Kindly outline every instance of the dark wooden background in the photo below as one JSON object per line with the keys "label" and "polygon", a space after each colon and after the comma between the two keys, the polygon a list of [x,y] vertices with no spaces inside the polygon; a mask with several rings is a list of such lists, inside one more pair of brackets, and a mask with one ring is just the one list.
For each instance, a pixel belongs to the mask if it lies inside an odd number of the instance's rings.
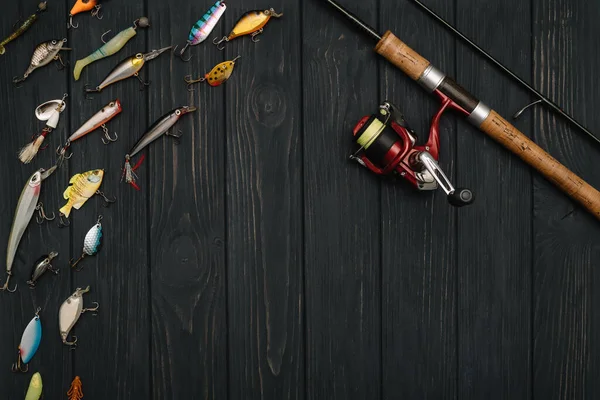
{"label": "dark wooden background", "polygon": [[[59,230],[54,222],[40,227],[32,222],[22,242],[14,266],[17,294],[0,293],[0,398],[22,399],[33,371],[43,374],[45,399],[63,399],[74,375],[82,377],[85,399],[530,399],[591,399],[600,397],[600,315],[595,307],[599,302],[599,223],[510,154],[462,120],[452,116],[443,118],[441,163],[457,185],[471,187],[478,197],[475,205],[459,210],[449,207],[442,193],[417,193],[405,184],[387,184],[346,159],[353,149],[351,127],[386,98],[398,104],[423,139],[437,102],[372,52],[373,44],[319,0],[232,1],[212,37],[226,34],[243,11],[273,7],[286,15],[268,25],[258,45],[246,38],[235,40],[221,53],[209,41],[191,50],[193,61],[187,64],[168,54],[148,63],[141,75],[153,83],[144,93],[134,78],[112,86],[91,100],[84,100],[83,84],[97,85],[113,66],[132,53],[185,43],[190,27],[209,8],[210,1],[115,0],[106,5],[102,22],[86,14],[75,17],[80,29],[66,31],[66,16],[73,0],[49,0],[49,10],[25,36],[10,44],[0,60],[1,183],[0,259],[4,259],[11,221],[20,191],[34,170],[52,165],[56,146],[107,102],[119,97],[125,111],[108,126],[119,134],[119,142],[103,147],[99,131],[74,144],[72,160],[44,184],[41,200],[52,211],[64,204],[61,195],[71,175],[99,167],[107,170],[102,189],[119,200],[108,210],[95,198],[73,214],[71,228]],[[600,35],[600,3],[593,1],[427,0],[432,7],[593,130],[600,126],[597,39]],[[405,0],[342,0],[345,5],[381,30],[389,29],[503,115],[510,116],[531,97]],[[121,30],[145,14],[153,26],[132,39],[121,53],[87,67],[78,83],[72,79],[72,68],[60,72],[51,65],[33,73],[21,89],[13,87],[11,78],[24,72],[37,42],[67,37],[75,51],[65,57],[73,63],[99,47],[102,32]],[[545,109],[537,108],[515,124],[561,161],[600,189],[599,148]],[[167,137],[152,144],[140,172],[141,193],[119,182],[124,155],[148,125],[171,109],[193,102],[200,110],[178,124],[184,135],[180,147]],[[69,94],[60,125],[46,140],[51,146],[25,167],[16,158],[16,151],[44,126],[32,115],[37,104]],[[80,346],[72,352],[59,339],[57,316],[60,304],[80,285],[93,288],[84,301],[101,303],[98,316],[84,315],[75,330]],[[9,372],[22,332],[37,307],[42,307],[43,341],[26,375]],[[184,74],[198,75],[241,54],[232,79],[223,87],[198,86],[194,95],[185,91]],[[82,272],[69,271],[68,259],[80,255],[83,238],[100,213],[104,216],[104,245],[98,256],[84,260]],[[60,277],[45,276],[34,291],[24,284],[34,259],[55,249],[59,254]],[[3,2],[0,31],[7,35],[18,16],[29,16],[37,0]]]}

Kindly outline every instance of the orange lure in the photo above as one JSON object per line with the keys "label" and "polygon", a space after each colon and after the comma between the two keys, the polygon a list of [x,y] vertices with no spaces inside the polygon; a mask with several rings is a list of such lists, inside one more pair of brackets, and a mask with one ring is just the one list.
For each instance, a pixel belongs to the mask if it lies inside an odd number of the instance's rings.
{"label": "orange lure", "polygon": [[253,41],[256,42],[260,41],[256,37],[262,33],[264,28],[271,18],[279,18],[283,16],[283,13],[276,13],[273,8],[266,10],[257,10],[248,12],[241,17],[235,25],[229,35],[224,37],[218,41],[216,38],[213,42],[221,51],[224,47],[223,42],[227,42],[241,36],[247,35],[251,35]]}
{"label": "orange lure", "polygon": [[67,394],[69,400],[79,400],[83,399],[82,384],[81,380],[80,380],[79,376],[76,376],[73,381],[69,390]]}
{"label": "orange lure", "polygon": [[91,15],[100,19],[104,18],[100,14],[100,10],[102,6],[102,0],[77,0],[71,10],[69,15],[69,19],[68,28],[76,28],[79,26],[73,24],[73,16],[80,13],[91,11]]}

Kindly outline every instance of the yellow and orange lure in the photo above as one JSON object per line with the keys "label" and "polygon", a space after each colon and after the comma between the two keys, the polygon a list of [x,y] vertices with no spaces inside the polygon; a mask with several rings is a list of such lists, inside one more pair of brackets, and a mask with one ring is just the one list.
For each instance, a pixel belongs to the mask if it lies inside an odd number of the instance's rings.
{"label": "yellow and orange lure", "polygon": [[83,399],[82,384],[81,380],[80,380],[79,376],[76,376],[73,381],[69,390],[67,394],[69,400],[79,400]]}
{"label": "yellow and orange lure", "polygon": [[78,28],[79,25],[73,25],[73,16],[84,12],[91,11],[91,15],[98,18],[100,20],[103,18],[100,14],[100,10],[102,6],[103,0],[76,0],[76,2],[72,8],[69,14],[69,21],[67,25],[68,28]]}
{"label": "yellow and orange lure", "polygon": [[206,76],[196,79],[192,79],[192,75],[187,75],[184,79],[188,86],[188,91],[194,91],[191,89],[191,85],[201,82],[207,82],[209,85],[214,87],[219,86],[228,80],[231,76],[233,72],[236,61],[242,56],[237,56],[235,59],[228,61],[223,62],[217,65],[209,72],[204,75]]}
{"label": "yellow and orange lure", "polygon": [[221,39],[216,38],[213,42],[221,51],[225,48],[223,42],[228,42],[238,37],[246,35],[251,35],[253,43],[260,41],[256,37],[262,33],[265,26],[271,18],[279,18],[283,16],[283,13],[276,13],[273,8],[266,10],[256,10],[248,12],[240,18],[228,36],[225,36]]}

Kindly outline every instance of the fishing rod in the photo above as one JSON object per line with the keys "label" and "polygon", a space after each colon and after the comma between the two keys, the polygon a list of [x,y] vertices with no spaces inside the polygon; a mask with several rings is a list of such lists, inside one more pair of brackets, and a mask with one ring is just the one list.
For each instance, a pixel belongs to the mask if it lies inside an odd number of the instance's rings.
{"label": "fishing rod", "polygon": [[501,70],[520,84],[537,97],[538,99],[520,110],[512,117],[516,119],[520,116],[529,108],[538,104],[543,104],[547,106],[555,112],[567,120],[578,129],[583,132],[596,142],[600,144],[600,139],[596,136],[588,129],[563,110],[561,107],[541,93],[517,75],[507,67],[479,46],[451,24],[420,1],[418,0],[411,0],[424,11],[448,29],[482,55],[494,64]]}
{"label": "fishing rod", "polygon": [[[442,106],[434,118],[439,119],[445,109],[452,109],[465,116],[470,123],[515,154],[573,199],[579,203],[597,218],[600,219],[600,192],[559,162],[488,106],[466,90],[389,31],[381,35],[334,0],[326,0],[330,5],[364,31],[368,36],[378,42],[374,50],[386,59],[429,92],[435,94],[442,102]],[[379,169],[385,173],[389,171],[388,165],[396,164],[399,158],[409,150],[410,146],[396,142],[389,145],[398,153],[391,160],[386,153],[382,159],[387,165]],[[372,131],[362,147],[367,150],[367,146],[379,145],[383,147],[381,133],[386,130],[385,126]]]}

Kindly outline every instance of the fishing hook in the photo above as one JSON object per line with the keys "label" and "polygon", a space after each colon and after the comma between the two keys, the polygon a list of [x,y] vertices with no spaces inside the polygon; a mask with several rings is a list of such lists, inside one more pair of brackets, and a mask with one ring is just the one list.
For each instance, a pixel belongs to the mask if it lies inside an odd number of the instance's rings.
{"label": "fishing hook", "polygon": [[111,204],[116,202],[117,200],[115,196],[114,199],[109,199],[105,194],[105,193],[99,190],[94,193],[102,197],[104,201],[103,207],[109,207],[110,205]]}
{"label": "fishing hook", "polygon": [[[72,258],[71,260],[70,258],[69,264],[71,268],[72,268],[76,267],[79,263],[81,261],[85,258],[86,254],[84,252],[74,263]],[[78,273],[80,271],[84,268],[83,267],[75,269]]]}
{"label": "fishing hook", "polygon": [[79,26],[79,24],[75,25],[73,23],[73,15],[70,14],[69,17],[69,22],[67,24],[67,29],[74,28],[72,29],[77,29]]}
{"label": "fishing hook", "polygon": [[23,77],[19,77],[17,76],[13,77],[13,82],[17,88],[23,87],[22,86],[22,82],[23,82],[27,79],[28,75],[23,75]]}
{"label": "fishing hook", "polygon": [[51,218],[47,216],[43,207],[43,203],[41,202],[36,206],[35,210],[38,211],[38,215],[36,215],[36,222],[41,225],[42,224],[46,221],[50,221],[55,220],[56,217],[54,211],[52,214],[52,218]]}
{"label": "fishing hook", "polygon": [[102,20],[104,17],[103,13],[101,11],[102,5],[96,5],[92,11],[91,10],[91,15],[99,20]]}
{"label": "fishing hook", "polygon": [[70,342],[65,339],[64,344],[71,346],[70,350],[75,350],[75,349],[77,346],[77,344],[76,344],[78,340],[77,336],[74,335],[72,336],[74,340],[71,342]]}
{"label": "fishing hook", "polygon": [[60,71],[64,70],[67,66],[63,61],[61,56],[60,55],[56,55],[56,56],[54,59],[54,61],[57,61],[57,63],[56,65],[58,70]]}
{"label": "fishing hook", "polygon": [[66,155],[67,153],[67,149],[68,149],[70,145],[70,141],[68,141],[63,147],[59,146],[57,147],[56,154],[58,155],[57,166],[61,166],[64,161],[69,159],[72,157],[73,153],[71,152]]}
{"label": "fishing hook", "polygon": [[61,228],[67,227],[70,226],[70,220],[67,218],[66,218],[64,214],[60,213],[59,214],[58,227]]}
{"label": "fishing hook", "polygon": [[145,87],[150,86],[151,82],[152,81],[144,82],[143,80],[139,75],[139,73],[134,74],[134,76],[139,80],[140,84],[140,91],[144,91],[145,89]]}
{"label": "fishing hook", "polygon": [[112,31],[113,30],[109,30],[107,31],[101,35],[101,41],[105,44],[108,42],[104,40],[104,36]]}
{"label": "fishing hook", "polygon": [[203,82],[207,79],[204,77],[202,77],[198,79],[192,79],[192,75],[187,75],[183,78],[186,83],[188,87],[188,91],[191,92],[195,91],[196,90],[191,87],[196,83]]}
{"label": "fishing hook", "polygon": [[19,26],[20,25],[21,25],[23,21],[23,17],[21,15],[18,20],[13,24],[12,29],[13,31],[17,29]]}
{"label": "fishing hook", "polygon": [[[186,59],[183,56],[185,52],[189,47],[190,45],[190,43],[189,40],[179,53],[178,56],[181,60],[185,62],[189,62],[192,58],[191,54],[190,57]],[[173,51],[174,52],[177,50],[178,44]]]}
{"label": "fishing hook", "polygon": [[165,135],[165,136],[169,136],[173,138],[174,138],[175,144],[178,145],[180,144],[183,133],[181,130],[178,130],[178,134],[166,132]]}
{"label": "fishing hook", "polygon": [[260,40],[261,39],[256,39],[258,38],[256,37],[264,32],[264,30],[262,27],[261,29],[251,34],[251,39],[254,43],[258,43]]}
{"label": "fishing hook", "polygon": [[104,138],[102,138],[102,140],[103,144],[107,145],[118,140],[118,136],[116,132],[114,134],[114,139],[110,137],[110,134],[108,129],[104,123],[101,127],[102,129],[104,134]]}
{"label": "fishing hook", "polygon": [[[84,308],[81,312],[82,314],[86,312],[96,312],[99,308],[99,303],[97,302],[93,302],[91,303],[97,305],[93,308]],[[92,314],[95,315],[97,314]]]}
{"label": "fishing hook", "polygon": [[225,35],[222,39],[218,40],[218,38],[216,38],[213,40],[213,44],[217,46],[217,48],[221,51],[223,51],[225,47],[225,45],[220,45],[224,42],[228,42],[229,41],[227,37]]}
{"label": "fishing hook", "polygon": [[19,352],[18,358],[17,362],[12,364],[11,369],[12,372],[20,372],[24,373],[28,372],[28,365],[26,364],[25,363],[26,369],[23,369],[22,367],[23,365],[21,360],[20,351]]}
{"label": "fishing hook", "polygon": [[18,286],[16,283],[13,290],[10,290],[8,287],[10,279],[12,275],[12,273],[11,272],[7,272],[7,277],[6,281],[2,287],[0,287],[0,290],[5,291],[9,291],[7,292],[12,293],[16,292]]}
{"label": "fishing hook", "polygon": [[84,86],[85,94],[86,92],[85,96],[87,100],[92,100],[95,98],[88,95],[91,93],[98,93],[101,91],[100,87],[96,87],[95,89],[90,89],[89,86],[91,86],[87,84]]}

